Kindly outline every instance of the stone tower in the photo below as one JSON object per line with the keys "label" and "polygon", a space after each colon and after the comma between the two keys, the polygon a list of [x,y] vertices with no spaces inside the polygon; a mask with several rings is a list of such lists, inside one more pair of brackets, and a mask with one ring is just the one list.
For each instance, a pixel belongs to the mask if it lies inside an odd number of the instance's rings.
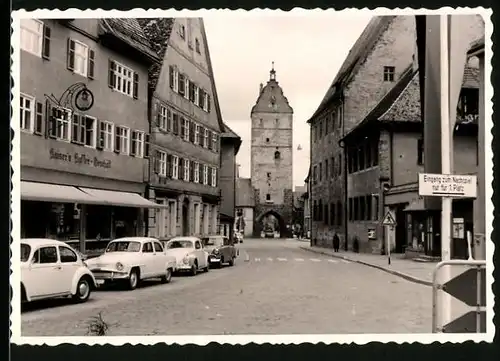
{"label": "stone tower", "polygon": [[261,83],[257,100],[251,111],[252,132],[251,141],[251,181],[255,194],[254,225],[254,236],[259,237],[266,224],[274,223],[274,227],[281,237],[290,237],[289,227],[292,219],[293,201],[292,191],[293,187],[293,111],[276,79],[276,73],[273,62],[269,80],[265,86]]}

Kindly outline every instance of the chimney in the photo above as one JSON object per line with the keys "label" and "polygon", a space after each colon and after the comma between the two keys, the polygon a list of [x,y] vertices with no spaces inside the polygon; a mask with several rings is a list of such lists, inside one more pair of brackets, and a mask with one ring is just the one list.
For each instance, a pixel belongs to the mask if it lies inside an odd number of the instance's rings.
{"label": "chimney", "polygon": [[260,89],[259,94],[261,94],[263,90],[263,83],[260,83]]}

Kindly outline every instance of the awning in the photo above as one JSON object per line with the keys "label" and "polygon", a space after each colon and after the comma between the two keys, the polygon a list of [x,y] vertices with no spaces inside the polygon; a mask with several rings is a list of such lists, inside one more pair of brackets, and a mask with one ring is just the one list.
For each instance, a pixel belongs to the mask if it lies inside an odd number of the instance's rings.
{"label": "awning", "polygon": [[140,194],[126,192],[95,189],[80,187],[81,190],[92,197],[98,199],[100,204],[118,206],[142,208],[166,208],[168,205],[159,204],[150,201],[139,195]]}
{"label": "awning", "polygon": [[413,199],[407,207],[405,207],[404,212],[409,212],[426,211],[426,210],[423,198],[420,197],[416,199]]}
{"label": "awning", "polygon": [[101,202],[97,199],[73,186],[60,185],[44,183],[21,181],[21,199],[23,200],[38,201],[64,203],[74,203],[97,204]]}

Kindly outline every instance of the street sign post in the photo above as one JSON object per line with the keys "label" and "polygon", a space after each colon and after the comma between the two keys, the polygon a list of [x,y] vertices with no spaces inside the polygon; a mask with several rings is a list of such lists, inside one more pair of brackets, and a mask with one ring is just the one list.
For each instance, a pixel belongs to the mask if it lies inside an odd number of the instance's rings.
{"label": "street sign post", "polygon": [[473,175],[437,174],[419,173],[419,196],[433,196],[457,198],[476,198],[477,194],[477,177]]}
{"label": "street sign post", "polygon": [[[432,332],[455,333],[473,333],[486,332],[486,260],[450,260],[441,262],[436,267],[433,274],[433,303]],[[443,311],[438,303],[438,290],[445,292],[473,308],[472,310],[446,324],[442,325],[437,324],[439,313]],[[439,284],[437,280],[439,271],[442,271],[444,266],[464,266],[468,268],[459,275],[443,284]]]}
{"label": "street sign post", "polygon": [[[396,225],[396,221],[389,210],[384,217],[383,221],[382,222],[383,226],[390,226],[391,230],[393,230],[395,225]],[[388,258],[388,263],[390,266],[391,262],[391,257],[390,242],[390,238],[388,232],[386,232],[386,247]]]}

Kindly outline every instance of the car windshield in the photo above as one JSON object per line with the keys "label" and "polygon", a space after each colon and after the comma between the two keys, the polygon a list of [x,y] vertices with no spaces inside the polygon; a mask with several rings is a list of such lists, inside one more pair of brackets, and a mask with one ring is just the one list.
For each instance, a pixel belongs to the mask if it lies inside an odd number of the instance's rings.
{"label": "car windshield", "polygon": [[186,248],[193,248],[193,242],[189,240],[174,240],[167,243],[167,249]]}
{"label": "car windshield", "polygon": [[29,258],[31,250],[31,247],[27,244],[22,243],[21,246],[21,262],[27,262]]}
{"label": "car windshield", "polygon": [[141,243],[136,241],[112,241],[107,247],[106,252],[139,252],[141,248]]}
{"label": "car windshield", "polygon": [[203,238],[203,244],[206,246],[221,246],[223,243],[223,239],[220,237],[207,237]]}

